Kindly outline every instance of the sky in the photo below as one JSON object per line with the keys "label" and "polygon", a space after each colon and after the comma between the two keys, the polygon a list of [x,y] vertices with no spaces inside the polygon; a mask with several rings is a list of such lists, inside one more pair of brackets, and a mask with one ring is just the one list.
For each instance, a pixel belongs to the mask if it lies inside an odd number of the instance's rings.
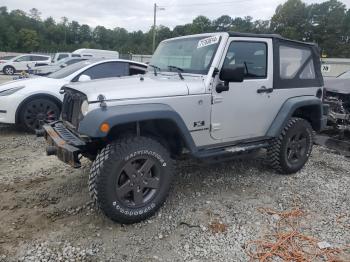
{"label": "sky", "polygon": [[[32,8],[36,8],[41,12],[41,16],[44,18],[51,16],[58,22],[64,16],[71,20],[75,20],[82,24],[87,24],[93,27],[101,25],[111,29],[117,27],[121,27],[131,31],[141,30],[146,31],[150,29],[153,24],[153,10],[154,2],[145,0],[129,0],[127,1],[113,0],[37,0],[33,1],[17,0],[0,0],[0,6],[7,6],[9,10],[20,9],[27,12]],[[268,19],[274,14],[276,7],[280,4],[285,2],[285,0],[207,0],[157,0],[156,4],[166,10],[159,10],[157,14],[157,23],[172,28],[178,25],[189,23],[198,15],[204,15],[212,19],[218,18],[222,15],[228,15],[232,17],[238,17],[251,16],[255,19]],[[304,0],[307,4],[314,3],[320,3],[324,0]],[[350,7],[350,0],[341,0],[349,9]]]}

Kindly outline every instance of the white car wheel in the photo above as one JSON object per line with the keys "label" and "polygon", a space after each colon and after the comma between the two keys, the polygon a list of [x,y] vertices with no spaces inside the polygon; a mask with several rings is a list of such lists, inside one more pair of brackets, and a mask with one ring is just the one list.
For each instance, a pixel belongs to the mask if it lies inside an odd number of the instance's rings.
{"label": "white car wheel", "polygon": [[14,68],[10,66],[6,66],[4,69],[4,73],[7,75],[13,75],[15,73],[15,69]]}

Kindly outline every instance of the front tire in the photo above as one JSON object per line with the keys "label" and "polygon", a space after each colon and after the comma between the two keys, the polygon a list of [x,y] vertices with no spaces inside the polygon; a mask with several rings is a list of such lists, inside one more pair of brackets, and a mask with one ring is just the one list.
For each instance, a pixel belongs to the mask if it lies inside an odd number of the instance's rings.
{"label": "front tire", "polygon": [[137,223],[150,217],[162,206],[166,199],[173,179],[173,165],[168,151],[159,143],[155,140],[145,137],[133,137],[119,140],[108,145],[99,153],[92,165],[89,178],[89,188],[90,194],[99,207],[105,215],[114,221],[125,224]]}
{"label": "front tire", "polygon": [[20,123],[28,130],[32,132],[41,129],[44,122],[51,122],[59,119],[60,109],[56,103],[49,99],[45,98],[35,98],[25,103],[22,108],[20,112]]}
{"label": "front tire", "polygon": [[10,66],[5,66],[3,70],[3,73],[6,75],[14,75],[15,71],[16,71],[14,67]]}
{"label": "front tire", "polygon": [[313,144],[313,131],[311,126],[308,121],[301,118],[292,117],[289,121],[286,126],[283,130],[279,137],[273,140],[268,150],[268,160],[271,166],[277,171],[282,174],[292,174],[297,172],[302,169],[305,164],[308,160],[312,150]]}

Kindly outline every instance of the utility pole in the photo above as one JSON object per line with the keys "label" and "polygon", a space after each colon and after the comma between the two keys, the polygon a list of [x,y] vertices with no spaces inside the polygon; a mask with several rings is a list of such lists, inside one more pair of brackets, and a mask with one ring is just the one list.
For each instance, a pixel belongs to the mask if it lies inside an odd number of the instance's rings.
{"label": "utility pole", "polygon": [[154,4],[154,16],[153,33],[153,42],[152,49],[153,53],[154,53],[156,45],[156,28],[157,20],[156,22],[157,16],[157,10],[160,10],[161,11],[166,9],[162,7],[159,7],[155,2]]}
{"label": "utility pole", "polygon": [[157,5],[158,4],[154,3],[154,17],[153,32],[153,42],[152,49],[152,53],[154,53],[155,49],[156,32],[156,17],[157,9]]}

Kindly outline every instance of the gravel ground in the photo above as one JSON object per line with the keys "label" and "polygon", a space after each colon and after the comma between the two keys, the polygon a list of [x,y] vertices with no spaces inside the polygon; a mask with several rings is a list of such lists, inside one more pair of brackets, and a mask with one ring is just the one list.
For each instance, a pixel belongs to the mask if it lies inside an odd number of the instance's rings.
{"label": "gravel ground", "polygon": [[9,81],[13,79],[14,76],[10,76],[4,75],[0,72],[0,84],[2,84]]}
{"label": "gravel ground", "polygon": [[[25,133],[11,126],[2,125],[0,129],[0,261],[249,261],[244,248],[249,241],[258,239],[270,230],[275,217],[259,212],[258,208],[272,208],[276,210],[291,210],[295,205],[305,212],[301,225],[304,233],[337,247],[350,244],[350,159],[333,153],[328,149],[316,146],[309,162],[301,172],[290,176],[282,176],[275,173],[265,166],[262,159],[232,161],[219,164],[200,163],[193,160],[180,161],[177,166],[177,176],[174,186],[164,207],[150,220],[134,225],[127,226],[113,223],[102,215],[91,203],[87,188],[87,178],[90,162],[83,160],[83,168],[75,170],[61,163],[54,157],[47,157],[44,152],[45,144],[44,140]],[[350,256],[344,259],[350,262]]]}

